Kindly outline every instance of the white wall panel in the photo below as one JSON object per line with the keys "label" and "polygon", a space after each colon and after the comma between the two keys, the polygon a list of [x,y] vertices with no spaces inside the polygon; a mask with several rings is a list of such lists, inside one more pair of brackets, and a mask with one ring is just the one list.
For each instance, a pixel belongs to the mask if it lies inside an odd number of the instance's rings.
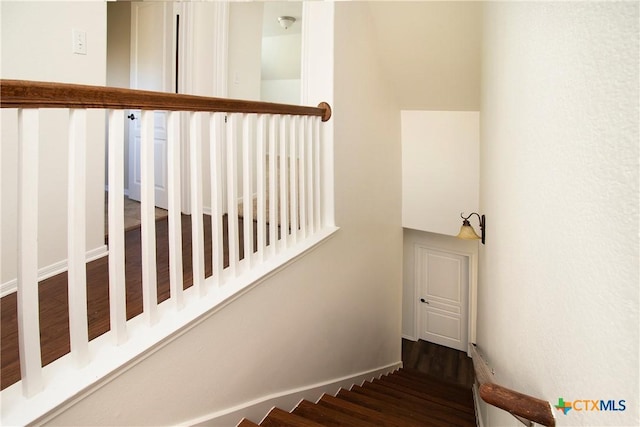
{"label": "white wall panel", "polygon": [[[106,3],[98,1],[81,2],[0,2],[2,49],[0,75],[6,79],[18,79],[101,85],[106,84]],[[39,272],[64,269],[66,265],[66,213],[67,181],[66,172],[67,163],[67,113],[56,110],[41,113],[40,154],[42,159],[39,172]],[[100,252],[104,247],[105,125],[104,111],[88,111],[89,146],[87,150],[87,251]],[[2,240],[2,284],[11,283],[16,276],[16,266],[12,255],[15,251],[16,196],[14,190],[3,190]],[[3,127],[1,140],[3,154],[1,167],[3,186],[15,185],[17,174],[17,154],[12,147],[16,144],[12,129]],[[72,54],[72,29],[85,30],[87,37],[87,55]]]}
{"label": "white wall panel", "polygon": [[[469,111],[401,111],[402,140],[402,205],[403,227],[424,231],[449,235],[457,235],[461,223],[460,212],[470,213],[478,210],[479,202],[479,112]],[[479,231],[477,223],[471,223]]]}

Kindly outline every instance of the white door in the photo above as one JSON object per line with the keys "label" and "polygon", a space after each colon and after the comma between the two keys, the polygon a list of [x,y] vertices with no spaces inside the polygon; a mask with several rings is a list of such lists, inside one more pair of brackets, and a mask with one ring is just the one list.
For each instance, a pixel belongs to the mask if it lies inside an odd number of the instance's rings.
{"label": "white door", "polygon": [[469,283],[469,258],[465,256],[434,249],[416,246],[416,259],[417,320],[420,339],[460,350],[466,352],[468,344],[468,305]]}
{"label": "white door", "polygon": [[[172,2],[133,2],[132,7],[131,46],[131,88],[167,92],[175,92],[175,26]],[[154,123],[154,139],[155,205],[166,209],[168,205],[167,188],[167,156],[166,113],[156,111]],[[131,110],[129,116],[134,122],[130,125],[129,146],[129,198],[140,201],[140,111]]]}

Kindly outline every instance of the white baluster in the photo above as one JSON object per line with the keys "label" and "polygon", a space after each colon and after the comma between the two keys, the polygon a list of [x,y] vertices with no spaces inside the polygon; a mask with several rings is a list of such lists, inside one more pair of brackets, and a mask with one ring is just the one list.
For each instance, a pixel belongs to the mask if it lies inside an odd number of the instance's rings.
{"label": "white baluster", "polygon": [[190,112],[190,160],[191,182],[191,217],[192,239],[192,268],[193,286],[201,296],[206,294],[206,290],[204,284],[205,275],[204,258],[204,237],[203,214],[203,194],[202,152],[202,138],[201,113],[194,112]]}
{"label": "white baluster", "polygon": [[222,224],[223,212],[223,205],[222,201],[223,185],[221,169],[222,165],[221,156],[221,149],[224,142],[224,113],[216,113],[209,116],[210,134],[210,170],[211,192],[212,238],[212,255],[213,277],[214,282],[218,287],[223,283],[222,274],[224,267],[223,222]]}
{"label": "white baluster", "polygon": [[108,171],[109,186],[108,201],[109,282],[110,328],[116,346],[127,341],[126,290],[125,270],[124,207],[124,110],[110,110],[109,114]]}
{"label": "white baluster", "polygon": [[313,129],[314,121],[313,117],[309,117],[309,120],[307,124],[306,145],[307,165],[307,177],[306,181],[307,191],[307,217],[309,234],[314,234],[316,230],[315,226],[314,209],[315,196],[314,193],[315,188],[314,183],[314,175],[315,177],[314,168],[314,154],[313,136],[314,134]]}
{"label": "white baluster", "polygon": [[181,205],[181,151],[180,128],[180,112],[172,111],[168,115],[167,132],[168,142],[167,162],[168,182],[167,186],[168,198],[168,227],[169,251],[170,294],[173,302],[178,310],[184,306],[183,285],[182,234]]}
{"label": "white baluster", "polygon": [[35,109],[18,110],[19,129],[18,134],[18,225],[17,240],[18,260],[17,283],[17,312],[20,366],[23,392],[26,397],[31,397],[43,389],[40,342],[38,286],[38,205],[39,129],[39,111]]}
{"label": "white baluster", "polygon": [[298,144],[299,170],[299,213],[300,235],[302,238],[306,238],[308,230],[307,225],[307,186],[306,181],[307,177],[306,140],[305,136],[309,121],[309,116],[304,116],[300,119]]}
{"label": "white baluster", "polygon": [[289,207],[288,202],[288,149],[288,116],[280,116],[279,125],[280,123],[279,158],[279,177],[280,199],[280,242],[279,247],[282,251],[288,247],[288,231],[289,227],[288,212]]}
{"label": "white baluster", "polygon": [[289,208],[291,235],[291,243],[293,244],[297,243],[298,233],[298,215],[299,211],[298,206],[298,189],[297,187],[298,175],[297,139],[298,116],[292,116],[290,120],[290,138],[289,161],[289,188],[290,186]]}
{"label": "white baluster", "polygon": [[322,210],[321,201],[321,182],[322,176],[321,176],[320,141],[320,129],[321,117],[313,116],[313,143],[314,151],[313,149],[314,169],[314,222],[316,230],[322,229],[323,225],[323,220],[321,214]]}
{"label": "white baluster", "polygon": [[238,194],[237,171],[237,136],[238,114],[231,114],[228,116],[226,145],[227,163],[227,173],[226,177],[227,191],[227,209],[228,239],[229,270],[231,274],[231,277],[235,277],[237,273],[237,267],[239,262],[238,243],[238,219],[237,208]]}
{"label": "white baluster", "polygon": [[253,194],[252,190],[253,180],[253,155],[255,140],[255,114],[246,115],[245,113],[242,117],[243,126],[242,145],[242,174],[243,196],[243,229],[244,251],[244,261],[246,269],[250,269],[252,265],[253,251]]}
{"label": "white baluster", "polygon": [[256,177],[257,231],[257,254],[259,262],[263,262],[266,245],[266,239],[265,230],[266,226],[265,203],[266,184],[265,169],[266,158],[265,154],[266,132],[266,126],[269,119],[269,115],[261,115],[258,117],[257,130],[256,153]]}
{"label": "white baluster", "polygon": [[270,116],[268,146],[268,178],[269,186],[268,190],[269,214],[269,253],[272,257],[276,253],[277,235],[277,185],[276,162],[277,128],[278,119],[276,115]]}
{"label": "white baluster", "polygon": [[157,284],[156,253],[155,218],[154,148],[154,111],[145,110],[141,111],[141,150],[140,159],[141,181],[141,232],[142,254],[142,279],[143,313],[148,323],[153,326],[157,321]]}
{"label": "white baluster", "polygon": [[78,367],[86,366],[89,362],[87,312],[86,259],[86,156],[86,146],[87,132],[86,123],[87,115],[85,109],[71,109],[69,119],[68,184],[68,220],[67,224],[68,264],[68,289],[70,345],[71,353]]}

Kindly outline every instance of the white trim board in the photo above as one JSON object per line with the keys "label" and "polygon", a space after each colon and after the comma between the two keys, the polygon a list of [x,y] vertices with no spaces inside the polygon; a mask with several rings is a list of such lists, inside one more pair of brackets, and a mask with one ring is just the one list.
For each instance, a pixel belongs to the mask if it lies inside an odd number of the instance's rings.
{"label": "white trim board", "polygon": [[390,373],[402,367],[402,362],[396,362],[388,365],[342,377],[329,379],[325,381],[271,394],[219,411],[192,420],[188,420],[179,424],[192,426],[225,427],[237,425],[244,417],[256,423],[260,423],[272,408],[277,407],[290,412],[304,399],[316,402],[325,394],[335,395],[341,388],[349,389],[355,384],[361,385],[365,381]]}
{"label": "white trim board", "polygon": [[413,342],[417,342],[419,339],[415,336],[406,334],[402,334],[402,338]]}
{"label": "white trim board", "polygon": [[[65,259],[48,266],[43,267],[38,270],[38,281],[41,281],[67,271],[67,260]],[[108,255],[108,248],[105,244],[86,252],[86,261],[89,262],[93,261]],[[17,278],[8,281],[0,285],[0,297],[3,297],[17,291]]]}

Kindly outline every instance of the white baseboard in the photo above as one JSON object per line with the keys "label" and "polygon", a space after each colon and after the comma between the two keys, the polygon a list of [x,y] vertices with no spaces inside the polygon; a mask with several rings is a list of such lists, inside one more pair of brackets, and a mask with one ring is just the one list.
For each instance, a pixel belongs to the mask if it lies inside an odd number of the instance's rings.
{"label": "white baseboard", "polygon": [[302,387],[268,395],[224,410],[214,412],[202,417],[180,423],[180,425],[216,427],[227,427],[237,425],[244,417],[256,423],[260,423],[272,408],[278,407],[289,412],[296,407],[301,400],[305,399],[316,403],[324,393],[334,395],[342,388],[349,389],[355,384],[361,384],[366,381],[394,371],[402,367],[402,362],[397,362],[386,366],[344,377],[336,378]]}
{"label": "white baseboard", "polygon": [[[40,268],[38,272],[38,281],[41,281],[61,273],[67,271],[67,260],[65,259],[50,265]],[[87,252],[86,257],[87,262],[90,262],[108,255],[108,248],[105,244]],[[8,281],[0,285],[0,297],[3,297],[17,291],[17,278]]]}
{"label": "white baseboard", "polygon": [[419,339],[416,337],[405,334],[402,334],[402,338],[406,339],[410,341],[417,342]]}

